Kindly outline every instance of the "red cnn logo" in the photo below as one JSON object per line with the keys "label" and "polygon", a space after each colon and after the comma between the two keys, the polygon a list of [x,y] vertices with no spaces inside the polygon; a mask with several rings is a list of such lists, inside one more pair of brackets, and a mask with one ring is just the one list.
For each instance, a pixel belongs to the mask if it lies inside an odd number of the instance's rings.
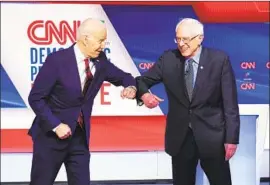
{"label": "red cnn logo", "polygon": [[270,62],[267,62],[266,64],[266,68],[269,69],[270,69]]}
{"label": "red cnn logo", "polygon": [[[48,45],[52,43],[54,38],[61,45],[63,45],[67,43],[68,39],[72,40],[71,41],[71,42],[75,42],[76,38],[76,33],[77,29],[80,24],[80,21],[73,21],[72,26],[66,21],[62,21],[61,20],[59,24],[55,24],[52,20],[45,21],[43,20],[36,20],[29,25],[27,32],[29,38],[34,44],[41,45]],[[44,35],[37,34],[37,32],[41,33]]]}
{"label": "red cnn logo", "polygon": [[143,62],[139,64],[139,68],[142,69],[150,69],[154,64],[154,62],[146,63],[148,62]]}
{"label": "red cnn logo", "polygon": [[242,62],[241,64],[241,68],[244,69],[255,69],[256,67],[256,62]]}
{"label": "red cnn logo", "polygon": [[256,89],[256,84],[254,83],[242,83],[241,85],[241,89],[244,90],[252,90]]}

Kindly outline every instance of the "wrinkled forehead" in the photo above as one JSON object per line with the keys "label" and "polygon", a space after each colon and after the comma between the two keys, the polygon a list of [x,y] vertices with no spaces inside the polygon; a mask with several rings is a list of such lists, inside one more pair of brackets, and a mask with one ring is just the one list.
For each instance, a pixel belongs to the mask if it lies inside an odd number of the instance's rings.
{"label": "wrinkled forehead", "polygon": [[187,24],[182,23],[184,24],[179,25],[176,31],[176,37],[181,38],[188,37],[192,37],[196,35],[195,32],[196,34],[196,30],[193,29],[195,28],[191,25]]}

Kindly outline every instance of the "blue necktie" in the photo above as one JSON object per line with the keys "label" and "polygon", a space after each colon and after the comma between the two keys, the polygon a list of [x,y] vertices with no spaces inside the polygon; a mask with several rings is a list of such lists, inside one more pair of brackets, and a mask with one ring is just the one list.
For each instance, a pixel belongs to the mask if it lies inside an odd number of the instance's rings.
{"label": "blue necktie", "polygon": [[196,62],[192,59],[189,59],[188,61],[188,65],[186,71],[185,78],[186,86],[189,98],[191,101],[193,90],[193,81],[194,77],[193,62]]}

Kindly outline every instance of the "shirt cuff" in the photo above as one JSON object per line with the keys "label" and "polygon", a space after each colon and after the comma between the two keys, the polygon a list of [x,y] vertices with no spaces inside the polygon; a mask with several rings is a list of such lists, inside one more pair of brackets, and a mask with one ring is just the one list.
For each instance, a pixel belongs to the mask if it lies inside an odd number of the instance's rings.
{"label": "shirt cuff", "polygon": [[56,127],[51,131],[56,132],[56,129],[59,127],[58,126]]}
{"label": "shirt cuff", "polygon": [[138,89],[134,86],[129,86],[126,88],[131,88],[135,90],[136,92],[137,90]]}

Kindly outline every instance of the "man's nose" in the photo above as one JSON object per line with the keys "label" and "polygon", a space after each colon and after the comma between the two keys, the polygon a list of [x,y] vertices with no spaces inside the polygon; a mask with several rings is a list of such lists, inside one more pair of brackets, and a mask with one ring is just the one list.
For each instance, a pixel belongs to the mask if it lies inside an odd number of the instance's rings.
{"label": "man's nose", "polygon": [[181,39],[179,43],[179,44],[181,47],[185,45],[183,41]]}
{"label": "man's nose", "polygon": [[101,49],[104,49],[105,47],[105,41],[101,43]]}

